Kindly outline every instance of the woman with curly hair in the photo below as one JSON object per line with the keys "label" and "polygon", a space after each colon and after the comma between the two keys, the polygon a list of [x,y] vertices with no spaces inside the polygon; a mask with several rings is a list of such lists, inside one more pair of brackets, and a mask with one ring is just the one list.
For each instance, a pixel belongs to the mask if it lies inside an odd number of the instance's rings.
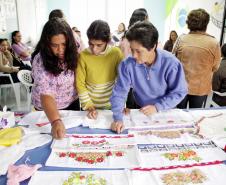
{"label": "woman with curly hair", "polygon": [[53,18],[46,23],[43,29],[40,39],[34,52],[32,56],[32,75],[34,79],[34,86],[32,89],[32,102],[35,108],[39,110],[44,110],[48,118],[52,125],[52,133],[54,138],[60,138],[64,137],[65,133],[65,128],[63,123],[60,118],[59,109],[70,110],[79,110],[79,102],[76,90],[74,84],[75,76],[74,72],[77,64],[78,57],[77,48],[74,40],[72,31],[70,27],[64,19],[58,18]]}
{"label": "woman with curly hair", "polygon": [[209,22],[210,18],[209,14],[203,9],[195,9],[190,12],[187,18],[186,22],[190,31],[188,34],[181,35],[177,40],[174,46],[172,53],[174,53],[183,65],[187,82],[188,82],[188,93],[182,101],[177,107],[180,108],[187,108],[187,104],[189,103],[189,108],[201,108],[206,100],[207,96],[210,92],[212,88],[212,79],[213,73],[217,70],[219,66],[221,53],[220,52],[220,46],[217,40],[212,36],[206,33],[207,26]]}

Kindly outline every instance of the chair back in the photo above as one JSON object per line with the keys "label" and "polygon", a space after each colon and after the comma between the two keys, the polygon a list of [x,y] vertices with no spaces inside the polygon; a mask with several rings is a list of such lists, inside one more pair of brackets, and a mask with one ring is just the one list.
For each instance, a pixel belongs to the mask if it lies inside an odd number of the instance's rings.
{"label": "chair back", "polygon": [[31,71],[29,70],[20,70],[17,74],[17,76],[21,83],[26,86],[29,87],[33,86],[33,80],[31,75]]}

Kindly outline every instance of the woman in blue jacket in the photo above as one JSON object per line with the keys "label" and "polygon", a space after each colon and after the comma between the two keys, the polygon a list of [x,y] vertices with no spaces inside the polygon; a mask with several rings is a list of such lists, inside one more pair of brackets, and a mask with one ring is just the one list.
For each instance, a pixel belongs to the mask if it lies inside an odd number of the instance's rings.
{"label": "woman in blue jacket", "polygon": [[137,106],[144,115],[150,115],[162,110],[165,110],[173,108],[184,98],[188,91],[183,68],[179,60],[170,53],[163,50],[157,49],[158,37],[158,31],[149,21],[145,21],[135,23],[126,33],[126,37],[130,43],[133,57],[128,57],[119,65],[118,72],[118,78],[112,93],[111,101],[114,121],[111,126],[111,129],[119,134],[123,129],[123,111],[125,103],[130,87],[133,87],[133,93]]}

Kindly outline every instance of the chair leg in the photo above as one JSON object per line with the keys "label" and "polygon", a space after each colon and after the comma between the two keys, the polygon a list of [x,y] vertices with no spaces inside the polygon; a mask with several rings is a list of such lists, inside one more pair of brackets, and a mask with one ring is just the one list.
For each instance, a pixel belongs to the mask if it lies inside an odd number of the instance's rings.
{"label": "chair leg", "polygon": [[12,84],[15,96],[16,100],[17,107],[19,110],[20,104],[20,83],[16,83],[18,84]]}

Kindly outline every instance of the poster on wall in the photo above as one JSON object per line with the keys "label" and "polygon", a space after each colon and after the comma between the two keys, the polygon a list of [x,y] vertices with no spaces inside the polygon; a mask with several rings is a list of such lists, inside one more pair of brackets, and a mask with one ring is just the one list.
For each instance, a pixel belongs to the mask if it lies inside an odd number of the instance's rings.
{"label": "poster on wall", "polygon": [[210,21],[207,28],[207,33],[214,36],[217,40],[220,40],[220,36],[221,32],[223,15],[225,1],[223,0],[199,0],[195,1],[185,0],[173,0],[175,1],[171,1],[167,2],[167,10],[166,14],[165,31],[165,39],[167,39],[171,30],[176,30],[178,34],[179,35],[188,33],[187,25],[186,22],[187,16],[191,10],[200,8],[204,9],[209,13],[210,17]]}

